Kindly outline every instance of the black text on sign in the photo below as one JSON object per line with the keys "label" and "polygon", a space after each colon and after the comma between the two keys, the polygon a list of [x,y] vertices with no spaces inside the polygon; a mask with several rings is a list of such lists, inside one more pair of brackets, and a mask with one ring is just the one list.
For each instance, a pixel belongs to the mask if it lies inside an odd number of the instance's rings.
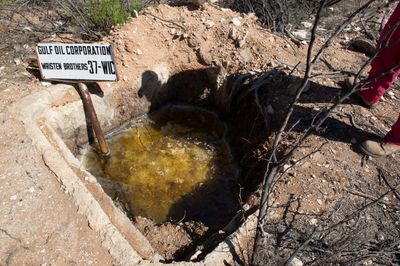
{"label": "black text on sign", "polygon": [[112,48],[110,44],[62,44],[50,43],[48,44],[38,44],[36,50],[38,57],[39,65],[41,73],[43,79],[75,80],[110,81],[117,81],[117,72],[115,63],[113,57]]}

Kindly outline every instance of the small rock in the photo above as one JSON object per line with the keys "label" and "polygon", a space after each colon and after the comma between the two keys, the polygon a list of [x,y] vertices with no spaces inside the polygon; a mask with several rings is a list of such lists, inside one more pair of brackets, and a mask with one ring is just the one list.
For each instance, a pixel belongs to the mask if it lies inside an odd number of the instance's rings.
{"label": "small rock", "polygon": [[[390,98],[392,99],[396,99],[395,94],[391,91],[390,91],[387,93]],[[382,97],[383,99],[383,96]]]}
{"label": "small rock", "polygon": [[234,17],[231,21],[232,24],[236,26],[241,26],[242,23],[241,22],[239,18],[238,17]]}
{"label": "small rock", "polygon": [[377,240],[381,242],[385,240],[385,235],[382,233],[380,232],[379,231],[376,235]]}
{"label": "small rock", "polygon": [[295,37],[300,39],[303,40],[307,39],[308,34],[309,32],[305,30],[299,30],[291,32],[294,37],[295,35]]}
{"label": "small rock", "polygon": [[47,87],[51,86],[51,82],[42,81],[41,84],[42,86]]}
{"label": "small rock", "polygon": [[30,193],[33,193],[35,191],[34,187],[32,187],[28,189],[29,194]]}
{"label": "small rock", "polygon": [[190,259],[190,260],[194,260],[197,259],[197,258],[201,253],[200,249],[199,251],[198,249],[192,256]]}
{"label": "small rock", "polygon": [[241,50],[240,53],[241,57],[243,58],[246,63],[251,63],[253,60],[253,56],[250,49],[248,48]]}
{"label": "small rock", "polygon": [[363,265],[367,266],[372,265],[373,265],[373,261],[370,259],[365,261],[364,260]]}
{"label": "small rock", "polygon": [[88,175],[90,176],[85,176],[85,181],[92,183],[98,182],[97,181],[97,180],[94,176]]}
{"label": "small rock", "polygon": [[368,39],[364,38],[357,38],[353,40],[352,40],[348,46],[349,49],[352,50],[363,53],[369,56],[373,56],[376,52],[376,46],[374,42]]}
{"label": "small rock", "polygon": [[242,38],[238,40],[238,47],[240,47],[240,48],[244,46],[246,42],[246,39],[248,35],[247,31],[246,33]]}
{"label": "small rock", "polygon": [[203,23],[206,27],[208,29],[212,28],[215,24],[213,21],[209,20],[208,20]]}
{"label": "small rock", "polygon": [[154,256],[152,261],[156,263],[159,263],[160,261],[164,261],[164,259],[160,254],[156,253]]}
{"label": "small rock", "polygon": [[173,28],[169,30],[169,33],[172,35],[176,35],[177,30],[174,28]]}
{"label": "small rock", "polygon": [[310,221],[309,219],[309,224],[312,225],[317,225],[318,224],[318,220],[314,218],[313,217]]}
{"label": "small rock", "polygon": [[385,196],[383,199],[384,201],[388,202],[389,200],[389,198]]}
{"label": "small rock", "polygon": [[283,167],[283,171],[285,171],[291,167],[291,165],[289,164],[285,164]]}
{"label": "small rock", "polygon": [[138,55],[142,55],[143,53],[140,49],[136,49],[138,50],[136,51]]}
{"label": "small rock", "polygon": [[244,38],[238,41],[238,45],[240,48],[244,46],[246,42],[246,39]]}
{"label": "small rock", "polygon": [[303,27],[307,28],[307,29],[312,27],[314,25],[312,23],[304,21],[305,22],[301,22],[301,23],[303,26]]}
{"label": "small rock", "polygon": [[233,27],[231,27],[229,31],[228,37],[232,39],[233,40],[237,40],[237,30]]}
{"label": "small rock", "polygon": [[14,58],[14,62],[17,66],[21,64],[21,59],[17,58]]}
{"label": "small rock", "polygon": [[303,262],[299,259],[296,257],[295,257],[286,265],[291,266],[303,266]]}
{"label": "small rock", "polygon": [[12,195],[10,198],[10,200],[15,201],[17,199],[17,195]]}
{"label": "small rock", "polygon": [[23,28],[24,31],[33,32],[33,31],[30,27],[26,26]]}
{"label": "small rock", "polygon": [[354,138],[352,138],[351,141],[352,144],[356,144],[357,142],[358,141]]}

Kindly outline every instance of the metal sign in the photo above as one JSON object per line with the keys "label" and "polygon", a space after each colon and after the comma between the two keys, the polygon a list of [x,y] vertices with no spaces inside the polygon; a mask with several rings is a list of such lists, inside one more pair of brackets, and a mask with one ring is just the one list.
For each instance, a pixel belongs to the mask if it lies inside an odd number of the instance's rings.
{"label": "metal sign", "polygon": [[116,65],[113,56],[111,44],[69,44],[47,43],[37,44],[36,49],[40,71],[43,79],[51,80],[52,79],[62,80],[103,81],[114,81],[118,80]]}

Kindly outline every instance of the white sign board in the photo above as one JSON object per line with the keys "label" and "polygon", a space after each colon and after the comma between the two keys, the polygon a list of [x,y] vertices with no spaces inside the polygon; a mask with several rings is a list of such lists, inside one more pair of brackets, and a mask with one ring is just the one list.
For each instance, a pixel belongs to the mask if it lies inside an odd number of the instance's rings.
{"label": "white sign board", "polygon": [[118,80],[116,66],[113,57],[112,48],[110,44],[69,44],[47,43],[37,44],[36,50],[38,57],[39,68],[43,79],[72,80],[110,81],[114,81]]}

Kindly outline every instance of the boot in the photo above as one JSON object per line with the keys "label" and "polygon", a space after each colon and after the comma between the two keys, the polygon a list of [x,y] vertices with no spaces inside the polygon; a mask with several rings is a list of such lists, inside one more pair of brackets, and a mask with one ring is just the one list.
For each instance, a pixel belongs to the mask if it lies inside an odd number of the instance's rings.
{"label": "boot", "polygon": [[[356,103],[363,107],[370,109],[372,109],[374,108],[374,104],[369,102],[361,96],[359,92],[356,92],[354,93],[350,96],[358,102]],[[344,84],[347,90],[349,90],[353,88],[353,86],[355,78],[352,76],[350,77],[349,77],[344,80]]]}
{"label": "boot", "polygon": [[361,151],[365,154],[374,157],[380,157],[390,155],[395,153],[400,152],[400,145],[392,144],[391,143],[375,141],[367,140],[360,145]]}

